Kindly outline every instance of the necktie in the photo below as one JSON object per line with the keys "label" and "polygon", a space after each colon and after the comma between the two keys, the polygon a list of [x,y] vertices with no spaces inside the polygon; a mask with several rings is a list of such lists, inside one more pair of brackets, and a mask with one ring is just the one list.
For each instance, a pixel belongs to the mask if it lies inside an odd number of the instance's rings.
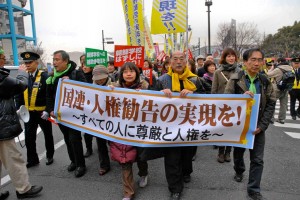
{"label": "necktie", "polygon": [[33,75],[31,73],[29,76],[29,88],[31,89],[33,85],[33,81],[34,83],[33,79]]}
{"label": "necktie", "polygon": [[255,81],[255,77],[253,78],[249,76],[250,81],[250,85],[249,90],[250,91],[254,94],[256,94],[256,89],[254,81]]}

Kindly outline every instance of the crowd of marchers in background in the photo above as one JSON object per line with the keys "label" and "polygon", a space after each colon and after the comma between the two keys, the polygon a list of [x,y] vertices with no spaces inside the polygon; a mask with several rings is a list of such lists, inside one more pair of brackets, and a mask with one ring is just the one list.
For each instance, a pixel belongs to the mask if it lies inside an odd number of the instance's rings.
{"label": "crowd of marchers in background", "polygon": [[[36,137],[38,125],[40,126],[45,136],[46,158],[46,166],[55,163],[54,156],[54,144],[50,117],[55,118],[54,107],[59,79],[69,79],[109,87],[113,90],[118,87],[136,90],[153,90],[162,91],[166,97],[171,98],[173,93],[179,93],[181,98],[193,93],[202,94],[244,94],[248,95],[261,94],[260,105],[257,127],[253,134],[255,134],[254,147],[250,151],[250,165],[247,192],[249,198],[255,200],[263,199],[260,186],[264,164],[263,158],[265,141],[265,132],[271,122],[285,123],[288,97],[290,97],[290,114],[293,120],[300,118],[300,107],[296,108],[296,100],[300,101],[300,56],[294,56],[289,63],[284,57],[276,60],[264,59],[264,53],[259,49],[249,49],[245,51],[241,63],[236,53],[232,48],[225,48],[218,63],[214,63],[214,59],[210,54],[206,58],[200,55],[195,59],[187,59],[184,53],[176,51],[169,57],[165,57],[162,62],[145,60],[144,68],[140,69],[133,63],[129,62],[120,67],[115,67],[113,61],[109,61],[107,67],[98,64],[93,68],[85,65],[85,55],[80,56],[80,66],[76,66],[75,62],[71,61],[67,52],[60,50],[53,53],[53,71],[49,72],[38,69],[40,55],[32,52],[22,52],[23,63],[19,68],[17,78],[12,78],[4,65],[5,61],[4,52],[0,50],[0,174],[2,164],[7,169],[19,199],[35,197],[42,191],[43,186],[32,186],[28,180],[28,168],[38,167],[40,163],[36,149]],[[123,188],[123,200],[129,200],[134,198],[136,191],[133,175],[132,165],[136,161],[139,171],[138,187],[142,188],[147,186],[149,177],[148,170],[154,157],[164,157],[165,173],[171,200],[181,199],[184,185],[192,181],[193,162],[196,158],[197,146],[154,148],[142,148],[109,141],[84,133],[86,151],[83,146],[81,132],[60,124],[57,125],[63,134],[70,162],[66,170],[78,178],[84,176],[87,167],[84,161],[93,154],[92,140],[96,139],[99,162],[99,175],[103,176],[109,173],[111,160],[120,162]],[[231,162],[231,152],[233,148],[234,173],[232,178],[237,182],[243,182],[246,168],[243,157],[246,149],[228,146],[214,146],[218,151],[216,158],[218,163]],[[29,111],[30,117],[29,121],[24,123],[27,154],[27,162],[22,157],[16,146],[14,138],[22,132],[22,128],[16,112],[24,104]],[[280,102],[280,108],[278,119],[274,118],[275,105],[278,98]],[[0,200],[5,200],[9,195],[9,191],[1,192]],[[149,77],[142,70],[151,68],[153,76]]]}

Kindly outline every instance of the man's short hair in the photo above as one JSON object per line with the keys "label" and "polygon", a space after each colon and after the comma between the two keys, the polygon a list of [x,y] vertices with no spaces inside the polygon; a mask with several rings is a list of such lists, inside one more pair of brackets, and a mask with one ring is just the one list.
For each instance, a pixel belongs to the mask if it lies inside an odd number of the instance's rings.
{"label": "man's short hair", "polygon": [[63,62],[64,61],[68,61],[69,62],[70,61],[70,57],[68,53],[66,51],[62,50],[57,50],[59,51],[55,51],[53,54],[53,55],[57,54],[61,54]]}

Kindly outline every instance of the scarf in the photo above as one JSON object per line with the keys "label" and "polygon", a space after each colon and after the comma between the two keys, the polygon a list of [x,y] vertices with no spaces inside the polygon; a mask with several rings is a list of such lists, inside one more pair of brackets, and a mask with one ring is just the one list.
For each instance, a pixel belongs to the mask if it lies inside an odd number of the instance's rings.
{"label": "scarf", "polygon": [[56,78],[60,77],[66,73],[71,68],[71,64],[68,64],[67,69],[61,72],[57,72],[55,68],[54,69],[54,75],[49,77],[46,81],[47,84],[53,84]]}
{"label": "scarf", "polygon": [[235,64],[230,65],[232,64],[224,64],[222,65],[223,69],[223,71],[230,71],[235,70],[236,66],[237,68],[237,63],[233,63]]}
{"label": "scarf", "polygon": [[193,74],[189,69],[188,67],[185,67],[183,74],[179,75],[178,73],[173,73],[173,71],[171,67],[170,66],[168,73],[166,73],[172,77],[172,91],[175,92],[180,92],[180,80],[184,81],[183,82],[184,88],[185,89],[192,91],[195,91],[197,89],[194,83],[187,78],[192,77],[197,77],[197,75]]}
{"label": "scarf", "polygon": [[203,76],[204,79],[208,80],[213,81],[213,73],[205,73]]}

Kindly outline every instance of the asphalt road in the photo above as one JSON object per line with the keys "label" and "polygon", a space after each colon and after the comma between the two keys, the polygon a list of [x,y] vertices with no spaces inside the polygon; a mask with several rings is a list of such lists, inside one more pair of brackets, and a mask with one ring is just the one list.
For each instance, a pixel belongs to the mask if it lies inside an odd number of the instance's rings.
{"label": "asphalt road", "polygon": [[[86,160],[87,171],[86,175],[80,178],[75,178],[73,173],[67,172],[67,167],[70,162],[68,158],[62,135],[57,126],[53,125],[53,130],[56,147],[53,165],[45,166],[45,151],[42,133],[38,134],[37,145],[38,143],[38,152],[41,158],[40,165],[29,169],[30,181],[32,184],[43,185],[44,189],[40,196],[34,199],[47,200],[94,200],[98,199],[102,200],[113,200],[122,199],[122,194],[121,171],[119,164],[112,161],[111,171],[104,176],[98,176],[98,170],[99,164],[97,154],[97,149],[95,139],[93,143],[94,154]],[[266,135],[265,158],[265,166],[261,186],[263,196],[267,199],[272,200],[300,200],[300,161],[299,157],[300,149],[300,119],[295,120],[291,120],[288,114],[287,122],[283,125],[276,123],[270,126]],[[242,200],[247,199],[246,192],[246,187],[248,178],[249,162],[249,153],[247,152],[245,157],[247,169],[245,174],[245,178],[242,183],[238,183],[233,180],[234,172],[232,162],[221,164],[217,162],[217,151],[210,146],[198,147],[197,157],[194,163],[194,171],[192,174],[192,181],[185,185],[182,198],[184,200],[192,200],[196,199],[211,200]],[[168,199],[169,193],[165,177],[163,159],[149,161],[149,182],[146,188],[137,188],[135,199],[140,200]],[[0,191],[9,190],[11,194],[8,200],[16,199],[15,190],[5,171],[2,174],[2,187]],[[138,180],[136,164],[134,167],[134,177],[136,181]],[[18,145],[25,158],[26,156],[25,150]],[[24,145],[24,140],[20,142]]]}

